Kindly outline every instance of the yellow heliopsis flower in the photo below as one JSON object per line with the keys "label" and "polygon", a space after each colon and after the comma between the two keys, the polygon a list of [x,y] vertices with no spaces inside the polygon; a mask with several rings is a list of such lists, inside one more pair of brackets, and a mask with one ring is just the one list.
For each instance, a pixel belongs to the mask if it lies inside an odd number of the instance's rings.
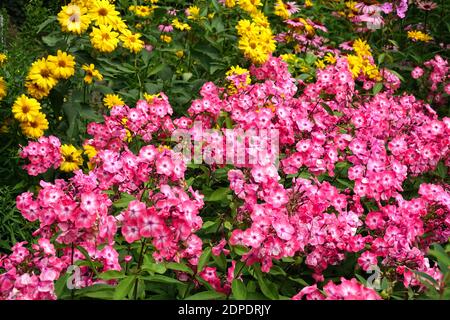
{"label": "yellow heliopsis flower", "polygon": [[140,39],[141,35],[140,33],[132,33],[131,31],[127,30],[123,30],[123,31],[122,35],[118,38],[123,42],[123,47],[127,48],[128,49],[132,52],[137,53],[141,51],[144,47],[144,43],[145,42]]}
{"label": "yellow heliopsis flower", "polygon": [[305,0],[305,7],[307,8],[311,8],[313,5],[312,1],[310,0]]}
{"label": "yellow heliopsis flower", "polygon": [[12,107],[12,111],[15,119],[21,122],[29,122],[36,118],[41,108],[40,103],[36,99],[27,97],[27,96],[23,94],[17,98],[14,103]]}
{"label": "yellow heliopsis flower", "polygon": [[2,66],[7,60],[7,55],[3,53],[0,53],[0,66]]}
{"label": "yellow heliopsis flower", "polygon": [[429,35],[420,31],[416,30],[412,30],[407,32],[407,37],[412,40],[415,41],[428,42],[432,40],[433,38]]}
{"label": "yellow heliopsis flower", "polygon": [[143,96],[146,101],[150,104],[153,103],[154,99],[158,97],[158,96],[159,95],[155,94],[144,93]]}
{"label": "yellow heliopsis flower", "polygon": [[124,102],[119,95],[115,94],[106,94],[106,95],[103,100],[104,105],[111,109],[112,107],[117,106],[121,106],[126,104]]}
{"label": "yellow heliopsis flower", "polygon": [[182,58],[184,55],[184,51],[183,50],[179,50],[175,52],[175,54],[178,58]]}
{"label": "yellow heliopsis flower", "polygon": [[323,60],[319,59],[315,61],[315,66],[320,69],[325,69],[326,66]]}
{"label": "yellow heliopsis flower", "polygon": [[114,20],[114,21],[109,24],[112,28],[113,30],[117,30],[121,33],[124,33],[127,29],[128,31],[128,27],[127,25],[122,18],[118,17],[118,18]]}
{"label": "yellow heliopsis flower", "polygon": [[200,8],[194,5],[190,6],[188,9],[189,16],[188,14],[188,19],[195,20],[199,19],[200,17]]}
{"label": "yellow heliopsis flower", "polygon": [[48,96],[50,92],[50,89],[44,89],[42,88],[32,81],[27,80],[25,84],[28,94],[32,97],[38,100],[40,100],[43,98]]}
{"label": "yellow heliopsis flower", "polygon": [[188,24],[180,22],[178,19],[179,18],[176,18],[172,20],[172,26],[176,29],[183,31],[185,30],[187,31],[191,30],[191,28]]}
{"label": "yellow heliopsis flower", "polygon": [[139,6],[130,6],[129,9],[130,11],[134,12],[137,16],[145,18],[146,17],[150,16],[154,10],[154,7],[152,7],[141,5],[137,5]]}
{"label": "yellow heliopsis flower", "polygon": [[163,42],[170,43],[172,42],[172,37],[168,35],[163,35],[165,34],[161,35],[160,34],[160,38]]}
{"label": "yellow heliopsis flower", "polygon": [[83,65],[82,68],[86,73],[84,80],[86,83],[90,84],[92,83],[94,78],[95,78],[100,81],[103,80],[103,75],[96,69],[94,64],[89,64],[91,65]]}
{"label": "yellow heliopsis flower", "polygon": [[6,82],[3,77],[0,76],[0,102],[5,96],[6,98],[7,92],[7,87]]}
{"label": "yellow heliopsis flower", "polygon": [[57,78],[67,79],[75,74],[75,60],[74,56],[58,50],[56,56],[49,56],[47,59],[52,66],[53,75]]}
{"label": "yellow heliopsis flower", "polygon": [[262,5],[264,4],[260,1],[262,0],[238,0],[238,4],[240,8],[250,14],[255,12],[258,11],[258,7],[264,6]]}
{"label": "yellow heliopsis flower", "polygon": [[236,1],[234,0],[225,0],[225,6],[229,8],[232,8],[236,5]]}
{"label": "yellow heliopsis flower", "polygon": [[245,19],[238,22],[236,28],[240,37],[238,45],[239,49],[243,52],[245,57],[249,59],[256,64],[261,64],[267,61],[269,56],[276,48],[276,44],[270,26],[259,25],[254,22]]}
{"label": "yellow heliopsis flower", "polygon": [[291,15],[286,6],[282,0],[277,0],[275,6],[274,14],[284,19],[288,19]]}
{"label": "yellow heliopsis flower", "polygon": [[69,32],[77,34],[81,34],[85,32],[88,28],[90,23],[90,18],[87,14],[87,8],[74,4],[70,4],[66,6],[63,6],[60,12],[58,13],[57,18],[60,24],[63,31],[65,32]]}
{"label": "yellow heliopsis flower", "polygon": [[93,47],[101,52],[110,53],[116,49],[119,42],[118,38],[119,34],[117,32],[113,31],[111,26],[105,25],[99,25],[99,27],[93,27],[90,35],[90,39]]}
{"label": "yellow heliopsis flower", "polygon": [[88,144],[85,144],[84,146],[83,144],[84,154],[86,154],[89,160],[90,160],[97,155],[97,150],[92,146]]}
{"label": "yellow heliopsis flower", "polygon": [[357,39],[353,42],[353,44],[352,46],[356,54],[362,56],[371,56],[371,49],[370,47],[365,40]]}
{"label": "yellow heliopsis flower", "polygon": [[60,170],[66,172],[72,172],[79,169],[83,164],[83,160],[82,155],[83,151],[76,148],[75,146],[71,145],[64,144],[60,147],[61,153],[62,159],[63,159],[61,164],[60,166]]}
{"label": "yellow heliopsis flower", "polygon": [[96,25],[109,25],[114,23],[119,16],[119,12],[115,10],[115,6],[107,0],[93,0],[91,6],[89,10],[89,15],[96,23]]}
{"label": "yellow heliopsis flower", "polygon": [[45,90],[51,90],[58,82],[53,73],[52,69],[53,65],[45,58],[42,58],[32,63],[27,79],[35,83],[40,87]]}
{"label": "yellow heliopsis flower", "polygon": [[335,64],[337,60],[336,59],[333,55],[332,53],[328,52],[324,58],[323,61],[329,64]]}
{"label": "yellow heliopsis flower", "polygon": [[21,123],[20,126],[22,130],[23,134],[30,138],[39,138],[44,135],[44,131],[48,129],[48,125],[49,125],[48,121],[46,118],[45,114],[38,112],[38,114],[34,117],[32,121],[24,122]]}

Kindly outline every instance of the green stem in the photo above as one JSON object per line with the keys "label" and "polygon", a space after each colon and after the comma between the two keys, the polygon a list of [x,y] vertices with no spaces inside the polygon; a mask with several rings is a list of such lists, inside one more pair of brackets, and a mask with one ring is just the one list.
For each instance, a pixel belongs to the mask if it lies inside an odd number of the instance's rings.
{"label": "green stem", "polygon": [[[140,273],[140,269],[142,264],[145,250],[146,241],[144,239],[142,242],[140,253],[138,260],[137,273],[138,274]],[[137,288],[138,286],[138,279],[137,277],[135,281],[134,292],[134,300],[137,300],[137,296],[138,292]]]}

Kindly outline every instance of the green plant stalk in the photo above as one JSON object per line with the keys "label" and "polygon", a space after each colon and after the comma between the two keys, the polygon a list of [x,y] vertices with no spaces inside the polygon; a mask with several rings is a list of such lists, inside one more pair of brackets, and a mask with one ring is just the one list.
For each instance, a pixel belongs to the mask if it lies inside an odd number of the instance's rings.
{"label": "green plant stalk", "polygon": [[[144,254],[145,250],[146,240],[143,240],[141,246],[140,254],[138,260],[137,273],[139,274],[143,261]],[[134,295],[134,300],[137,300],[137,296],[138,292],[137,288],[138,286],[138,278],[136,278],[134,288],[134,292],[133,297]]]}

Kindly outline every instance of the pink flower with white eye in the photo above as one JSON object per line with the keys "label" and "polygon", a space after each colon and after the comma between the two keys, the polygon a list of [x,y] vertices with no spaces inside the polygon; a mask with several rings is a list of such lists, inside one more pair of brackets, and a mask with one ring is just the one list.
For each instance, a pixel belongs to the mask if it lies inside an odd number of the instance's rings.
{"label": "pink flower with white eye", "polygon": [[251,247],[256,247],[254,248],[260,247],[264,237],[258,230],[246,229],[248,230],[244,231],[244,237],[243,242],[247,245]]}
{"label": "pink flower with white eye", "polygon": [[266,202],[271,204],[274,208],[278,208],[284,206],[289,200],[289,198],[286,191],[282,186],[278,186],[278,187],[271,189],[264,198]]}
{"label": "pink flower with white eye", "polygon": [[92,193],[83,193],[81,196],[81,204],[80,206],[82,210],[92,213],[94,213],[96,212],[99,205],[99,203],[97,199],[97,195],[96,194],[91,192]]}
{"label": "pink flower with white eye", "polygon": [[136,219],[127,219],[122,226],[122,234],[127,242],[129,243],[133,243],[133,242],[138,240],[141,238],[138,226],[138,223]]}
{"label": "pink flower with white eye", "polygon": [[230,252],[229,250],[225,249],[224,248],[227,243],[225,239],[221,239],[221,240],[217,245],[212,248],[212,253],[216,256],[218,256],[223,252],[225,256],[229,254]]}
{"label": "pink flower with white eye", "polygon": [[54,270],[49,268],[46,268],[42,270],[40,275],[39,277],[40,281],[50,281],[52,282],[58,278],[59,274],[59,273]]}
{"label": "pink flower with white eye", "polygon": [[126,219],[137,219],[147,212],[147,208],[145,204],[137,200],[133,200],[128,204],[128,208],[126,211]]}
{"label": "pink flower with white eye", "polygon": [[160,233],[163,229],[164,228],[164,224],[163,220],[158,217],[156,212],[153,208],[149,208],[144,214],[140,216],[138,220],[138,224],[141,236],[146,238],[153,237]]}
{"label": "pink flower with white eye", "polygon": [[365,223],[368,227],[368,228],[372,230],[379,229],[383,228],[384,224],[383,216],[381,212],[373,211],[375,212],[369,212],[366,217],[365,222]]}
{"label": "pink flower with white eye", "polygon": [[355,139],[349,144],[349,148],[353,153],[354,154],[358,156],[367,154],[367,142],[364,141],[359,139]]}
{"label": "pink flower with white eye", "polygon": [[280,238],[287,241],[291,240],[295,232],[295,228],[286,220],[288,219],[278,219],[271,224],[274,228],[279,238]]}
{"label": "pink flower with white eye", "polygon": [[75,219],[75,226],[78,228],[88,228],[92,227],[97,218],[96,217],[96,213],[88,212],[90,211],[85,211],[81,209],[82,210],[79,210],[77,215]]}
{"label": "pink flower with white eye", "polygon": [[39,247],[43,250],[45,254],[50,255],[55,255],[56,253],[55,248],[53,244],[51,244],[49,239],[40,238],[38,241]]}
{"label": "pink flower with white eye", "polygon": [[263,183],[267,182],[267,176],[265,168],[261,166],[257,165],[252,168],[251,172],[253,179],[256,183]]}
{"label": "pink flower with white eye", "polygon": [[311,141],[309,140],[300,140],[296,145],[296,150],[300,152],[306,152],[310,149],[311,145]]}
{"label": "pink flower with white eye", "polygon": [[314,125],[311,121],[306,118],[304,118],[296,120],[297,125],[299,130],[302,131],[311,132]]}
{"label": "pink flower with white eye", "polygon": [[164,156],[156,160],[156,166],[157,172],[158,174],[162,174],[168,176],[170,176],[172,173],[174,166],[174,165],[170,157]]}
{"label": "pink flower with white eye", "polygon": [[422,77],[423,73],[424,75],[424,70],[421,68],[419,67],[414,68],[411,72],[411,76],[415,79],[419,79],[418,78]]}
{"label": "pink flower with white eye", "polygon": [[376,255],[368,251],[364,251],[358,259],[358,263],[362,268],[364,271],[368,271],[368,270],[373,268],[378,265],[376,264],[378,263]]}
{"label": "pink flower with white eye", "polygon": [[139,152],[139,157],[150,162],[154,161],[158,153],[158,150],[152,145],[149,145],[142,147],[140,151]]}
{"label": "pink flower with white eye", "polygon": [[364,167],[360,165],[355,165],[357,166],[350,167],[348,170],[348,176],[350,180],[355,180],[360,179],[363,177],[365,169]]}
{"label": "pink flower with white eye", "polygon": [[292,300],[302,300],[303,297],[306,297],[306,300],[324,300],[325,298],[322,293],[321,293],[317,287],[317,284],[313,284],[315,285],[305,287],[296,295],[292,297]]}
{"label": "pink flower with white eye", "polygon": [[233,230],[231,236],[229,240],[230,245],[244,245],[244,240],[245,238],[244,231],[243,231],[239,229],[235,229],[237,230]]}
{"label": "pink flower with white eye", "polygon": [[76,202],[69,199],[63,199],[55,205],[54,209],[57,216],[58,220],[64,222],[70,220],[74,220],[73,213],[74,213],[77,206]]}

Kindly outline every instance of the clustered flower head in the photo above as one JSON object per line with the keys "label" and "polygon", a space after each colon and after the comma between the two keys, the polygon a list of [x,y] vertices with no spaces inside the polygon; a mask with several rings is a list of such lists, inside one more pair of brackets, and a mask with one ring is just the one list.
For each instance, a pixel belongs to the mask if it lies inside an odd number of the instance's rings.
{"label": "clustered flower head", "polygon": [[243,53],[245,57],[255,64],[261,64],[267,61],[268,57],[276,50],[276,44],[267,17],[258,8],[263,5],[259,0],[255,1],[245,0],[240,0],[238,3],[240,7],[250,15],[251,19],[243,19],[239,21],[236,27],[239,37],[239,48]]}
{"label": "clustered flower head", "polygon": [[[283,174],[296,174],[304,168],[313,175],[310,179],[294,178],[289,189],[280,183],[280,171],[270,162],[261,161],[253,165],[245,164],[228,172],[230,187],[243,204],[238,210],[243,229],[234,229],[228,244],[247,246],[250,250],[243,258],[249,265],[260,261],[264,272],[270,271],[274,259],[303,255],[307,266],[313,269],[315,279],[321,282],[323,270],[344,260],[346,253],[363,253],[358,261],[365,270],[371,265],[377,265],[380,256],[383,265],[393,267],[394,263],[404,263],[439,279],[435,267],[430,266],[425,255],[428,247],[434,241],[445,241],[449,235],[448,191],[437,185],[430,185],[431,190],[439,190],[434,199],[426,200],[422,196],[412,200],[404,200],[401,195],[403,182],[408,178],[435,169],[439,161],[449,161],[449,118],[439,119],[429,106],[409,95],[393,96],[397,87],[387,80],[384,84],[385,90],[372,97],[358,95],[348,61],[341,56],[335,63],[317,72],[317,82],[305,85],[302,95],[295,99],[297,88],[287,69],[287,65],[280,58],[271,58],[260,67],[250,67],[250,75],[261,82],[242,86],[220,97],[222,90],[209,83],[201,89],[202,99],[193,102],[189,112],[195,121],[201,121],[208,128],[223,110],[229,113],[235,128],[278,128],[280,147],[286,155],[280,162]],[[328,182],[320,182],[314,177],[325,173],[333,178],[337,167],[348,166],[348,177],[352,183],[353,193],[339,190]],[[373,199],[381,212],[372,211],[365,215],[362,199]],[[363,235],[357,230],[377,228],[379,222],[384,231]],[[420,204],[424,214],[413,215],[411,207]],[[439,206],[439,214],[425,217],[425,212]],[[424,241],[418,241],[432,230],[433,236]],[[386,206],[381,202],[396,199],[392,205]],[[410,273],[397,270],[400,278]],[[368,48],[362,45],[357,50],[362,53]]]}
{"label": "clustered flower head", "polygon": [[348,280],[342,277],[341,278],[341,283],[337,285],[331,281],[323,287],[324,294],[318,289],[316,284],[314,285],[303,288],[299,293],[292,298],[294,300],[301,300],[304,298],[307,300],[381,300],[381,298],[373,289],[365,287],[361,284],[355,279]]}
{"label": "clustered flower head", "polygon": [[0,300],[56,300],[54,283],[62,274],[69,264],[70,260],[68,256],[58,257],[54,245],[47,239],[42,238],[38,240],[37,244],[33,244],[31,250],[25,247],[26,242],[18,242],[11,248],[12,252],[9,256],[4,256],[0,257],[0,267],[8,271],[0,275]]}
{"label": "clustered flower head", "polygon": [[21,158],[29,160],[29,163],[23,166],[22,168],[25,169],[30,176],[36,176],[47,171],[48,169],[52,168],[56,169],[59,167],[62,160],[60,147],[61,147],[60,141],[57,137],[53,136],[46,137],[44,136],[39,138],[36,142],[33,141],[29,142],[27,146],[22,148],[19,154]]}
{"label": "clustered flower head", "polygon": [[[63,31],[81,35],[87,31],[91,25],[92,30],[89,35],[92,46],[99,51],[105,53],[113,52],[118,46],[120,42],[123,47],[134,53],[140,52],[144,47],[144,41],[140,39],[141,34],[132,32],[120,16],[114,5],[107,0],[100,0],[86,1],[72,0],[67,6],[63,6],[58,15],[58,19]],[[141,16],[147,16],[153,11],[153,7],[141,6],[133,7],[129,9]]]}

